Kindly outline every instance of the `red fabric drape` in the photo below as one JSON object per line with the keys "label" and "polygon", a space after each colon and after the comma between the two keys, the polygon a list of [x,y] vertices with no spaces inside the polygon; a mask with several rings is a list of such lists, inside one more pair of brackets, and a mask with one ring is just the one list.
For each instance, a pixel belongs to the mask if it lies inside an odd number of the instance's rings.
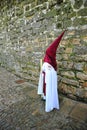
{"label": "red fabric drape", "polygon": [[62,32],[61,35],[58,36],[51,44],[46,50],[46,53],[44,58],[44,62],[46,62],[53,66],[54,69],[57,70],[57,66],[56,57],[56,52],[59,44],[66,30]]}
{"label": "red fabric drape", "polygon": [[43,70],[42,74],[43,72],[43,91],[45,97],[46,95],[46,89],[45,76],[45,72]]}

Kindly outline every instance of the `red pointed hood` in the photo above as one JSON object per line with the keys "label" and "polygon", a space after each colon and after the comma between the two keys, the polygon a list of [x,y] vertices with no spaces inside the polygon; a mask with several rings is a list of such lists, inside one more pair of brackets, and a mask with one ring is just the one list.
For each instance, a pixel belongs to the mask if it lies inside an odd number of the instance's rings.
{"label": "red pointed hood", "polygon": [[57,70],[56,56],[56,52],[59,44],[65,32],[64,30],[61,35],[58,35],[60,36],[56,38],[46,50],[46,53],[44,58],[44,62],[46,62],[50,64],[54,67],[55,70]]}

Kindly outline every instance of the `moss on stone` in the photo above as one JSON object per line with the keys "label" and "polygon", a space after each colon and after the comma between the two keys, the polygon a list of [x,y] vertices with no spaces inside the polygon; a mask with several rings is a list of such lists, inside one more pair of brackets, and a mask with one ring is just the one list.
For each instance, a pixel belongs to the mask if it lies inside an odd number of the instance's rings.
{"label": "moss on stone", "polygon": [[62,9],[61,7],[62,11],[66,14],[68,14],[72,12],[73,10],[70,2],[66,3],[68,4],[62,4],[62,7],[61,5]]}
{"label": "moss on stone", "polygon": [[76,16],[76,12],[72,11],[72,12],[68,14],[67,18],[71,18]]}
{"label": "moss on stone", "polygon": [[[55,2],[51,1],[49,3],[49,9],[51,9],[55,6]],[[57,4],[57,1],[56,2]]]}
{"label": "moss on stone", "polygon": [[46,6],[47,6],[45,2],[44,4],[40,6],[36,6],[35,9],[35,10],[41,12],[39,11],[46,10]]}
{"label": "moss on stone", "polygon": [[56,26],[58,28],[62,28],[62,23],[60,22],[58,22]]}
{"label": "moss on stone", "polygon": [[83,2],[83,0],[75,0],[74,8],[77,9],[78,9],[82,6]]}
{"label": "moss on stone", "polygon": [[23,0],[20,2],[21,6],[23,6],[29,4],[33,2],[33,0]]}
{"label": "moss on stone", "polygon": [[64,28],[69,27],[72,25],[72,21],[70,20],[65,20],[67,21],[63,21],[63,26]]}
{"label": "moss on stone", "polygon": [[36,5],[43,4],[43,3],[49,1],[47,0],[35,0]]}
{"label": "moss on stone", "polygon": [[27,7],[26,5],[26,10],[27,12],[30,8],[29,4]]}
{"label": "moss on stone", "polygon": [[16,16],[24,15],[23,14],[23,9],[18,9],[20,8],[16,9]]}
{"label": "moss on stone", "polygon": [[76,18],[73,23],[74,26],[85,25],[87,24],[87,18]]}
{"label": "moss on stone", "polygon": [[73,51],[70,55],[70,57],[75,56],[76,55]]}
{"label": "moss on stone", "polygon": [[87,16],[87,8],[83,8],[85,9],[80,9],[82,10],[78,11],[78,15],[81,16]]}
{"label": "moss on stone", "polygon": [[45,14],[47,15],[43,15],[46,17],[44,18],[55,17],[53,16],[57,15],[57,10],[55,9],[54,9],[50,10],[50,11]]}
{"label": "moss on stone", "polygon": [[33,11],[27,11],[25,14],[26,17],[30,17],[34,15],[35,14],[35,10],[31,10]]}
{"label": "moss on stone", "polygon": [[35,8],[36,7],[35,2],[30,3],[31,5],[31,9]]}
{"label": "moss on stone", "polygon": [[72,42],[72,38],[69,38],[67,45],[67,47],[73,48],[74,46]]}
{"label": "moss on stone", "polygon": [[84,2],[84,7],[87,7],[87,0]]}

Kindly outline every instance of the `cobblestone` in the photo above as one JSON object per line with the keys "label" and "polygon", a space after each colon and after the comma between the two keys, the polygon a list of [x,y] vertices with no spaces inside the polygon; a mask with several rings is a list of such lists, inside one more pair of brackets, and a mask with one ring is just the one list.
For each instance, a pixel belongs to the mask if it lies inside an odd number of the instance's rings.
{"label": "cobblestone", "polygon": [[54,110],[48,113],[47,114],[44,110],[45,102],[41,100],[41,99],[37,94],[37,88],[29,86],[31,85],[23,79],[22,79],[9,72],[3,68],[0,67],[0,130],[86,130],[87,128],[87,104],[83,104],[83,103],[72,100],[63,96],[64,95],[59,95],[60,103],[60,109],[59,111],[54,109]]}

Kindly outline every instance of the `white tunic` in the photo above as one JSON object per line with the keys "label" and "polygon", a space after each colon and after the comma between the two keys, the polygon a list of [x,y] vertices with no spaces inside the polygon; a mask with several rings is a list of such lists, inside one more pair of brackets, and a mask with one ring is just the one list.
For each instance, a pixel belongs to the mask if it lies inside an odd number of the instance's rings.
{"label": "white tunic", "polygon": [[50,64],[45,62],[42,67],[42,69],[40,73],[40,75],[38,87],[38,94],[43,95],[43,72],[42,74],[43,70],[45,72],[45,76],[46,88],[46,95],[45,110],[47,112],[49,112],[54,109],[54,108],[59,109],[59,102],[57,88],[57,73],[54,69]]}

